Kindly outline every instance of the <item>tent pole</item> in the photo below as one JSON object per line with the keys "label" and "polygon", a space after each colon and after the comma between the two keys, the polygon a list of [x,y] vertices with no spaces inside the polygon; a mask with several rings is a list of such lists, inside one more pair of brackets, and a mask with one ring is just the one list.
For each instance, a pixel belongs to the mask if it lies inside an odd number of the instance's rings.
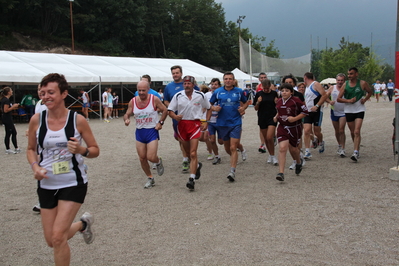
{"label": "tent pole", "polygon": [[101,121],[103,116],[102,111],[102,95],[101,90],[102,92],[101,87],[101,76],[99,76],[99,107],[100,117],[100,121]]}

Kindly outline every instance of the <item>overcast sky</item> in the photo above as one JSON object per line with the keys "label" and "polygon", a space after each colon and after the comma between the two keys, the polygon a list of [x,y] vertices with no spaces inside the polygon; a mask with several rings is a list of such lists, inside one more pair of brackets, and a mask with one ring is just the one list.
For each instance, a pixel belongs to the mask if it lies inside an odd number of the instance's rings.
{"label": "overcast sky", "polygon": [[[242,28],[248,28],[252,34],[267,37],[266,44],[275,38],[275,45],[280,51],[282,58],[298,57],[309,53],[312,39],[312,47],[323,49],[327,47],[337,48],[341,37],[349,38],[349,42],[357,42],[369,47],[373,44],[376,52],[386,58],[388,62],[393,63],[395,48],[397,14],[397,0],[391,0],[265,0],[214,0],[221,3],[225,11],[226,20],[236,22],[239,16],[246,15],[241,25]],[[391,61],[386,57],[391,57]]]}

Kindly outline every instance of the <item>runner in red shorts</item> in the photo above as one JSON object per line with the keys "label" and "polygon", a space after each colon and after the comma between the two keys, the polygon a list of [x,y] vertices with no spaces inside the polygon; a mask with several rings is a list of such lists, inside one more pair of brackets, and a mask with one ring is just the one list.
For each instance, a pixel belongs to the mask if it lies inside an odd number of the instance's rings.
{"label": "runner in red shorts", "polygon": [[[200,178],[200,170],[202,166],[202,163],[198,162],[197,151],[201,130],[204,131],[207,127],[207,122],[204,122],[202,126],[200,120],[203,114],[203,109],[207,109],[207,121],[209,121],[211,116],[210,103],[203,93],[198,91],[194,90],[195,80],[193,76],[185,76],[183,79],[184,90],[179,92],[174,95],[168,107],[169,115],[171,118],[178,121],[177,129],[178,135],[185,150],[190,156],[190,178],[186,185],[190,190],[194,190],[195,180]],[[177,110],[178,115],[175,114]]]}

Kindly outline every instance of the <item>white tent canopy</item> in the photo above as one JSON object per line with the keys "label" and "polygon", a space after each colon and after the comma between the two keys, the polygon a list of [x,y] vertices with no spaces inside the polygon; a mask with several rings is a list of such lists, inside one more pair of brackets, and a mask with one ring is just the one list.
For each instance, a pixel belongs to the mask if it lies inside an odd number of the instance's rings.
{"label": "white tent canopy", "polygon": [[199,83],[205,82],[209,83],[212,78],[217,78],[222,79],[222,73],[199,64],[187,59],[136,58],[128,57],[115,57],[99,56],[77,55],[57,54],[22,52],[0,51],[0,84],[19,84],[23,85],[34,84],[38,84],[44,76],[50,73],[57,73],[64,74],[69,84],[84,84],[95,83],[110,84],[123,83],[128,84],[137,83],[142,75],[146,74],[150,75],[153,81],[161,81],[167,83],[172,81],[170,67],[174,65],[180,65],[183,69],[183,75],[189,75],[194,76]]}
{"label": "white tent canopy", "polygon": [[246,87],[246,84],[256,83],[260,83],[259,82],[258,78],[245,73],[246,72],[244,72],[237,68],[235,68],[232,72],[234,75],[238,83],[238,86],[243,89]]}

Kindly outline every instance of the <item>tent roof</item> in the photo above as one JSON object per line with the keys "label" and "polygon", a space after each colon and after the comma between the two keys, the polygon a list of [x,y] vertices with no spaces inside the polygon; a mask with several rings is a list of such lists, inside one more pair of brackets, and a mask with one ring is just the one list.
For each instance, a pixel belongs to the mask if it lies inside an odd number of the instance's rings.
{"label": "tent roof", "polygon": [[[248,80],[248,82],[251,78],[251,75],[247,74],[239,69],[237,68],[235,68],[232,72],[234,75],[235,79],[240,80]],[[254,82],[258,82],[258,78],[253,76],[252,75],[252,79]]]}
{"label": "tent roof", "polygon": [[17,84],[36,84],[40,82],[43,77],[49,73],[57,73],[64,74],[69,84],[102,83],[112,84],[117,83],[137,83],[142,75],[147,74],[151,76],[152,81],[172,82],[172,77],[170,71],[170,67],[174,65],[178,65],[182,66],[184,75],[191,75],[195,77],[198,82],[210,82],[212,78],[218,78],[222,79],[222,73],[194,62],[187,59],[136,58],[130,57],[116,57],[60,54],[22,52],[0,51],[0,84],[12,83]]}

